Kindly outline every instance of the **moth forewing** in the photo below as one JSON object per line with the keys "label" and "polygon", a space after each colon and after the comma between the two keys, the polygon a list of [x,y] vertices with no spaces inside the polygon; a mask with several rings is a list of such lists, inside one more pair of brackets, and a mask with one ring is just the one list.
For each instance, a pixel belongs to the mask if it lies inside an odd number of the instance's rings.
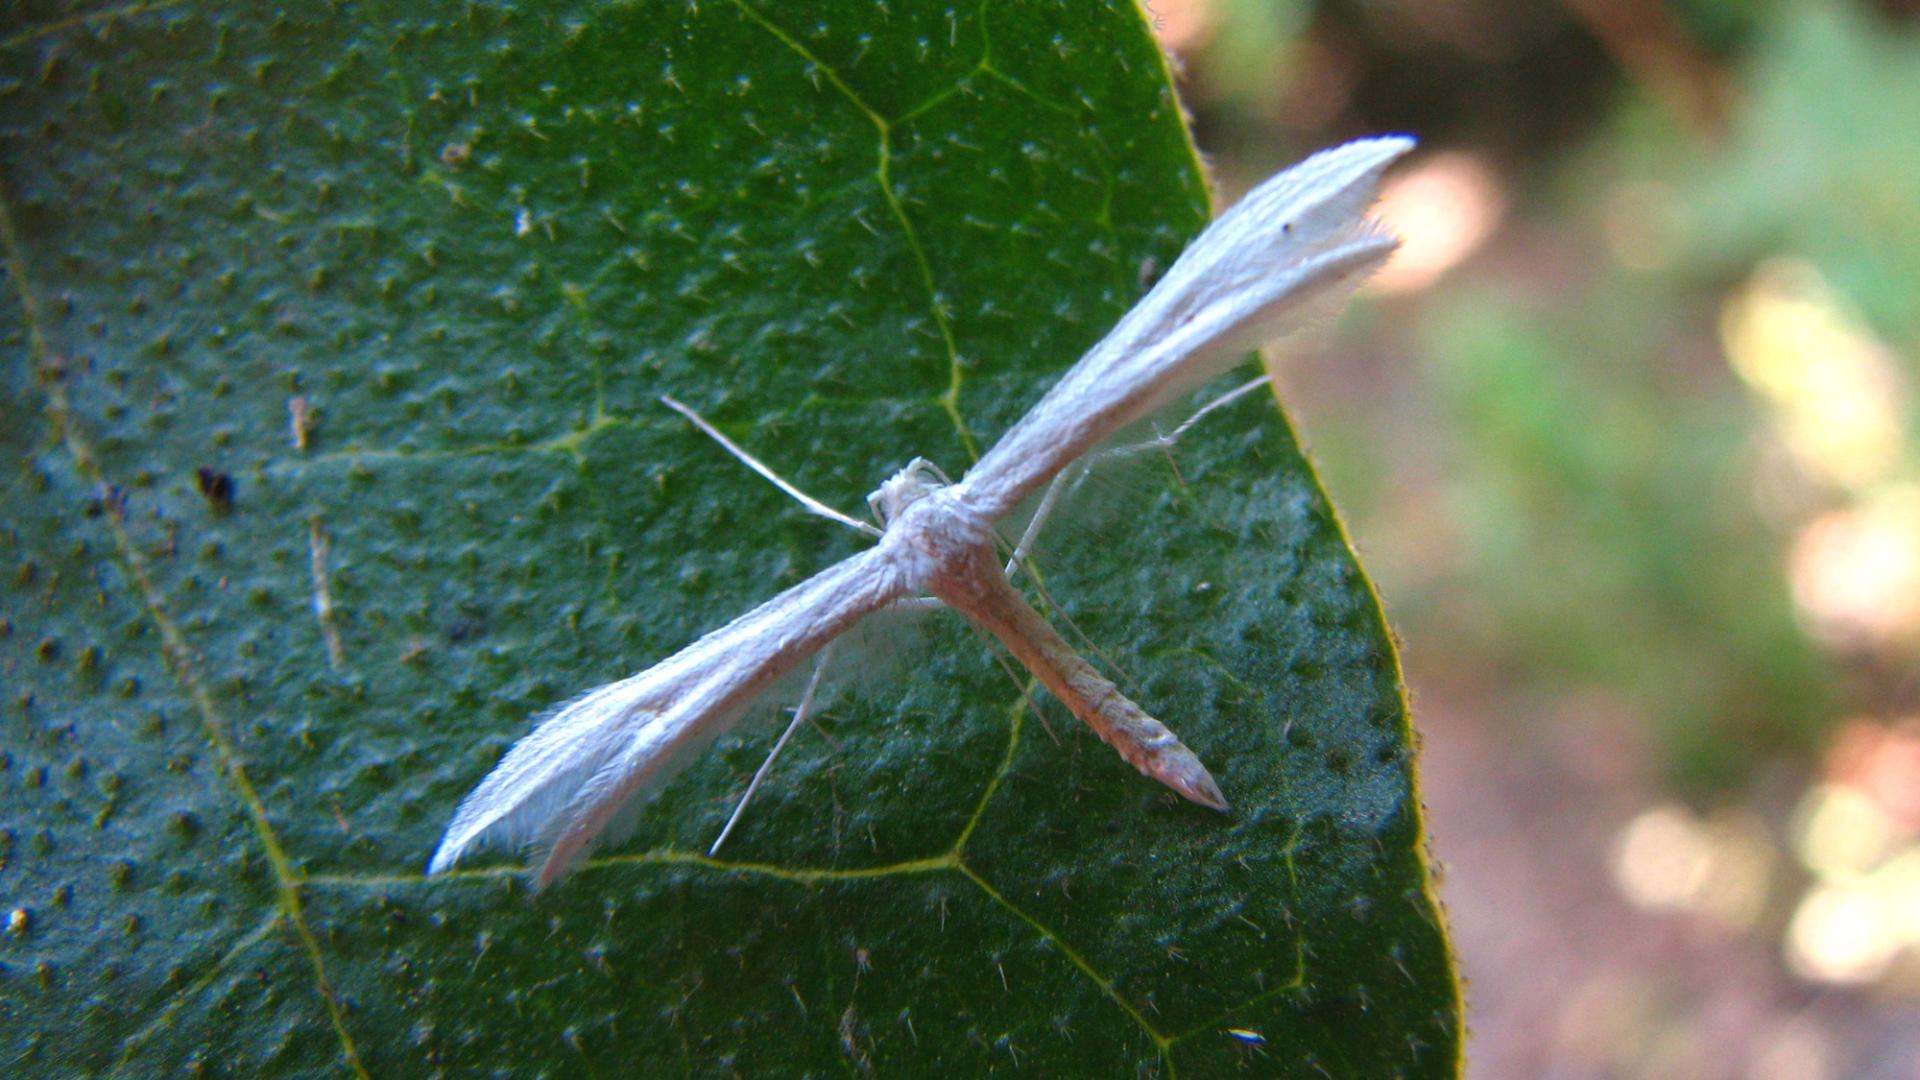
{"label": "moth forewing", "polygon": [[1385,261],[1398,242],[1365,218],[1384,169],[1413,146],[1411,138],[1392,136],[1354,142],[1323,152],[1261,184],[1194,240],[1150,292],[969,470],[959,483],[972,505],[991,518],[1005,515],[1068,464],[1183,390],[1191,389],[1232,366],[1246,349],[1285,330],[1321,302],[1356,284]]}
{"label": "moth forewing", "polygon": [[882,546],[854,556],[789,589],[638,674],[588,693],[563,706],[516,745],[461,805],[429,864],[429,873],[441,873],[478,846],[549,845],[539,880],[544,885],[585,855],[622,804],[667,779],[722,732],[770,685],[867,614],[902,598],[909,590]]}

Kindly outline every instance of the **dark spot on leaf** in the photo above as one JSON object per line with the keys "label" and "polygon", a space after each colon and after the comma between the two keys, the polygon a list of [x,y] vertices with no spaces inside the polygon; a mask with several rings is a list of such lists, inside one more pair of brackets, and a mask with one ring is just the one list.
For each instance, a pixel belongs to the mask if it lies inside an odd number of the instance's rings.
{"label": "dark spot on leaf", "polygon": [[203,465],[196,472],[198,490],[217,514],[227,514],[233,509],[235,485],[231,476],[223,471]]}
{"label": "dark spot on leaf", "polygon": [[100,498],[88,501],[84,512],[88,518],[97,518],[103,513],[109,513],[118,518],[124,517],[126,502],[125,492],[116,485],[106,485]]}

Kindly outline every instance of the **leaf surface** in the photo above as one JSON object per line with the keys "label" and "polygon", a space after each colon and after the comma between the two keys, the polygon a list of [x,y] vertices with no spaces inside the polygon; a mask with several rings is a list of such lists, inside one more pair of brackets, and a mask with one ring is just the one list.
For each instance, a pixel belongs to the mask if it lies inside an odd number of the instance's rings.
{"label": "leaf surface", "polygon": [[721,860],[700,856],[776,732],[764,716],[721,744],[644,811],[637,836],[537,898],[505,861],[429,882],[418,873],[458,801],[542,709],[642,666],[858,547],[732,462],[655,398],[682,397],[813,494],[846,509],[915,453],[960,470],[1121,314],[1206,220],[1206,193],[1159,55],[1131,5],[708,4],[452,4],[24,9],[0,52],[6,342],[0,663],[9,693],[0,781],[4,1060],[32,1074],[647,1074],[1050,1074],[1452,1076],[1458,1064],[1459,1004],[1424,860],[1406,703],[1380,610],[1282,416],[1261,396],[1210,417],[1182,446],[1179,476],[1117,529],[1062,547],[1048,590],[1212,769],[1235,806],[1227,817],[1177,802],[1061,715],[1049,739],[981,641],[949,621],[893,693],[842,701],[793,744]]}

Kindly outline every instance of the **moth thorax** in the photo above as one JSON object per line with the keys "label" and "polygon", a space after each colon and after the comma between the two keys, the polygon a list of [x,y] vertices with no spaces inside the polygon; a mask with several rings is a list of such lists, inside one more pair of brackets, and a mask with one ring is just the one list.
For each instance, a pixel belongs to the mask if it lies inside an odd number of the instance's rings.
{"label": "moth thorax", "polygon": [[916,457],[868,496],[869,507],[883,526],[892,522],[909,506],[935,491],[949,485],[950,481],[944,472],[927,459]]}

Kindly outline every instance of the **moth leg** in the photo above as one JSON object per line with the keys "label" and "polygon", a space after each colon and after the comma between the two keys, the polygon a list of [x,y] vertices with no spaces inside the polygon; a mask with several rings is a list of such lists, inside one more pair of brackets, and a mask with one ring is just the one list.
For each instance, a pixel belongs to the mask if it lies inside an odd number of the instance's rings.
{"label": "moth leg", "polygon": [[797,728],[806,720],[812,710],[818,686],[833,649],[833,643],[829,643],[818,656],[806,687],[789,723],[751,780],[718,837],[709,848],[708,857],[714,857],[740,819],[750,800],[770,770],[775,760]]}
{"label": "moth leg", "polygon": [[1084,463],[1077,463],[1056,474],[1049,483],[1033,516],[1029,521],[1006,564],[1003,572],[1010,580],[1016,571],[1024,565],[1032,544],[1046,521],[1053,511],[1070,477],[1077,478],[1086,467]]}
{"label": "moth leg", "polygon": [[1182,436],[1210,413],[1226,406],[1272,382],[1272,376],[1263,374],[1210,401],[1197,410],[1170,433],[1127,447],[1116,448],[1110,452],[1116,454],[1136,452],[1147,449],[1171,447]]}
{"label": "moth leg", "polygon": [[731,440],[691,408],[669,396],[661,396],[660,401],[686,418],[705,434],[716,441],[734,457],[800,503],[808,511],[877,538],[881,535],[881,530],[873,525],[844,514],[803,492]]}
{"label": "moth leg", "polygon": [[1057,474],[1049,484],[1006,564],[1005,573],[1010,579],[1025,561],[1038,534],[1056,507],[1066,489],[1104,461],[1154,450],[1169,450],[1188,431],[1210,413],[1226,406],[1271,383],[1271,375],[1261,375],[1212,400],[1197,410],[1171,432],[1140,442],[1097,451]]}

